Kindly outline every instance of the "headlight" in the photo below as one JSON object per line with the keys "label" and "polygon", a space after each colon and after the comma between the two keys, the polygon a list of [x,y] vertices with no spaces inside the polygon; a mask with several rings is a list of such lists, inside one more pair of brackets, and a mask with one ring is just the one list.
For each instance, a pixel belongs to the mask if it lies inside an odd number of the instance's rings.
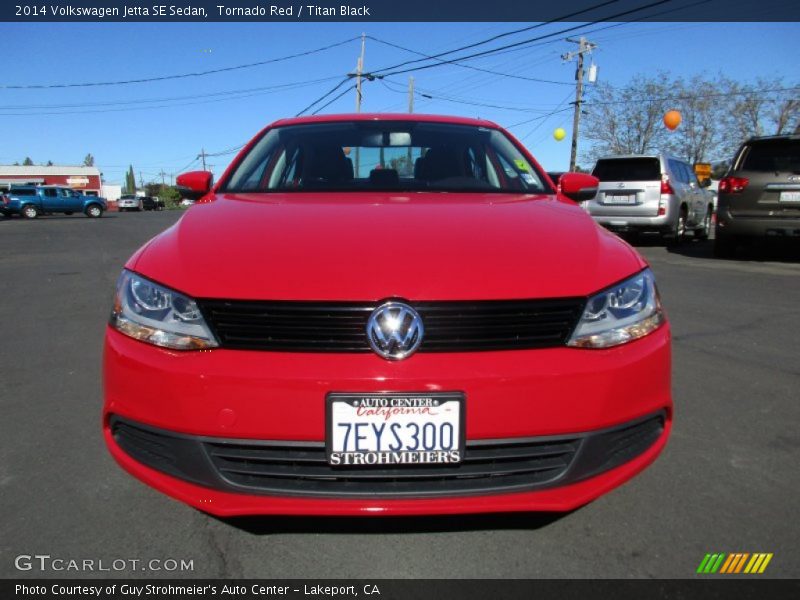
{"label": "headlight", "polygon": [[118,280],[114,305],[109,324],[122,333],[139,340],[158,346],[182,350],[192,350],[212,348],[218,345],[207,326],[195,301],[188,297],[173,290],[166,288],[124,269]]}
{"label": "headlight", "polygon": [[605,348],[625,343],[647,335],[659,327],[665,320],[654,277],[650,269],[646,269],[636,275],[589,298],[583,314],[567,345],[586,348]]}

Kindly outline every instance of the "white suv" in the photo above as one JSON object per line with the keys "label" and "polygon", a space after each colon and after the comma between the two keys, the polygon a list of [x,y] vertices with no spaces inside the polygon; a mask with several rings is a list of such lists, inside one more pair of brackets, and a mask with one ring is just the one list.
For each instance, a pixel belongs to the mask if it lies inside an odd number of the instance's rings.
{"label": "white suv", "polygon": [[592,174],[600,180],[597,196],[582,205],[598,223],[609,229],[620,232],[632,232],[647,231],[660,233],[665,239],[673,243],[679,243],[690,230],[696,238],[706,239],[710,233],[713,210],[713,199],[700,185],[692,167],[684,161],[664,155],[626,155],[598,159]]}

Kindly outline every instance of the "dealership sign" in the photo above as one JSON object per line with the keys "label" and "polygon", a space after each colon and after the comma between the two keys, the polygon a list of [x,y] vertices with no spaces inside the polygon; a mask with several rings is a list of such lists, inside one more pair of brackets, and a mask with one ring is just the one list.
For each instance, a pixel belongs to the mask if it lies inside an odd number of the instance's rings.
{"label": "dealership sign", "polygon": [[67,185],[74,187],[84,187],[88,185],[89,181],[88,177],[81,176],[79,177],[70,177],[66,179]]}

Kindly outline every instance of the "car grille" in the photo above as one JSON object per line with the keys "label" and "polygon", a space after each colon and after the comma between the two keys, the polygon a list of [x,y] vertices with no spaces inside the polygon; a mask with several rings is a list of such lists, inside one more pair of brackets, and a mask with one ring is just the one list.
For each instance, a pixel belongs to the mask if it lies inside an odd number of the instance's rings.
{"label": "car grille", "polygon": [[374,466],[353,468],[328,465],[324,443],[247,440],[227,440],[178,434],[136,423],[114,416],[111,420],[111,432],[119,447],[139,462],[170,475],[214,489],[240,493],[332,497],[424,497],[523,491],[556,485],[567,485],[612,469],[640,455],[653,445],[664,432],[665,414],[661,412],[632,423],[602,431],[548,438],[468,441],[462,462],[457,464],[390,467]]}
{"label": "car grille", "polygon": [[569,466],[578,446],[578,440],[571,439],[557,442],[501,442],[467,446],[462,463],[455,465],[431,465],[393,468],[379,467],[343,468],[328,465],[324,446],[299,448],[265,444],[251,445],[206,443],[205,447],[215,467],[223,478],[236,485],[279,493],[332,494],[340,496],[357,495],[428,495],[505,490],[549,482],[563,474]]}
{"label": "car grille", "polygon": [[[370,352],[366,331],[368,318],[379,303],[284,302],[264,301],[200,300],[199,305],[208,323],[223,348],[299,352]],[[585,301],[582,297],[538,300],[425,302],[411,304],[421,317],[425,328],[425,335],[418,352],[445,352],[524,349],[552,347],[565,344],[581,315]]]}

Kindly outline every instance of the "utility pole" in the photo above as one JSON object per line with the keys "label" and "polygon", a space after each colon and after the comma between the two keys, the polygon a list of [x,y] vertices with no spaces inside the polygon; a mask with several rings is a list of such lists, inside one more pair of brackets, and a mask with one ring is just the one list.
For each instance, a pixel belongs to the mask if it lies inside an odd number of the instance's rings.
{"label": "utility pole", "polygon": [[583,90],[584,64],[584,54],[589,53],[596,47],[596,44],[589,42],[583,37],[578,40],[567,38],[567,42],[579,44],[577,51],[564,54],[561,58],[565,61],[570,61],[577,56],[576,79],[576,93],[574,107],[573,125],[569,171],[574,172],[576,168],[578,138]]}
{"label": "utility pole", "polygon": [[166,174],[162,168],[160,172],[160,175],[162,179],[162,186],[166,185],[165,184],[165,178]]}
{"label": "utility pole", "polygon": [[205,160],[206,154],[203,147],[202,149],[201,147],[201,153],[197,157],[202,159],[202,164],[204,172],[206,169],[206,164]]}
{"label": "utility pole", "polygon": [[356,73],[356,88],[357,92],[356,99],[356,112],[361,113],[362,87],[362,76],[364,67],[365,51],[365,33],[362,33],[361,40],[361,51],[360,56],[357,62]]}
{"label": "utility pole", "polygon": [[143,191],[144,189],[144,182],[141,170],[139,173],[140,177],[140,187]]}
{"label": "utility pole", "polygon": [[[365,33],[362,32],[361,41],[361,52],[357,62],[356,73],[356,112],[361,113],[362,91],[362,76],[364,68],[365,50]],[[355,165],[354,170],[355,178],[358,178],[360,173],[360,148],[356,145],[355,152]]]}
{"label": "utility pole", "polygon": [[[414,104],[414,77],[409,75],[408,105],[408,112],[413,114]],[[413,175],[414,170],[412,164],[412,149],[410,145],[407,152],[407,166],[409,173]]]}

